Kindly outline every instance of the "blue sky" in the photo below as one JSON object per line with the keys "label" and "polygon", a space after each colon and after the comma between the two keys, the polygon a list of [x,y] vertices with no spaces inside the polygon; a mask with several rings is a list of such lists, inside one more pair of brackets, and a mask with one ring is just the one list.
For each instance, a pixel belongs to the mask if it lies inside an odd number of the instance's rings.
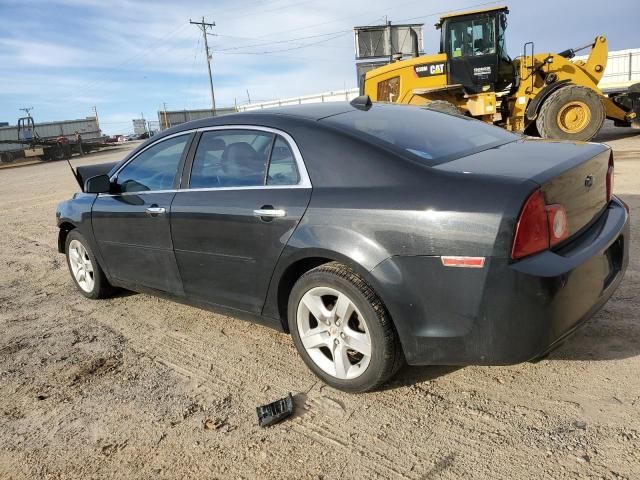
{"label": "blue sky", "polygon": [[[111,134],[132,131],[131,120],[143,113],[146,118],[157,120],[157,111],[164,101],[169,109],[209,108],[210,104],[206,67],[200,30],[187,22],[203,17],[216,23],[211,43],[217,106],[230,106],[247,101],[247,89],[253,101],[274,99],[356,86],[352,26],[378,23],[387,15],[392,22],[424,22],[425,50],[432,53],[438,51],[438,33],[433,27],[440,13],[484,4],[497,5],[502,3],[479,0],[436,1],[432,0],[216,0],[212,1],[192,0],[0,0],[0,121],[16,122],[22,107],[34,107],[32,114],[39,121],[79,118],[92,115],[91,106],[97,106],[103,130]],[[536,51],[558,51],[588,43],[598,34],[608,35],[610,50],[640,47],[638,20],[640,16],[640,0],[621,0],[606,2],[591,0],[544,0],[530,1],[516,0],[509,2],[508,48],[513,57],[519,53],[525,41],[535,40]]]}

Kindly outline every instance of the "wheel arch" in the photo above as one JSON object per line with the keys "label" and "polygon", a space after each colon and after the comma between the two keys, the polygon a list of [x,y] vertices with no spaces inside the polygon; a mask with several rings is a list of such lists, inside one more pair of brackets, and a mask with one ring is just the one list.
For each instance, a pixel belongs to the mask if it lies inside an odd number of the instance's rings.
{"label": "wheel arch", "polygon": [[369,270],[352,258],[336,251],[315,248],[298,251],[293,255],[289,256],[285,261],[281,261],[273,278],[263,314],[278,318],[284,331],[288,333],[288,302],[293,286],[302,275],[316,267],[333,262],[338,262],[350,268],[364,279],[378,295],[383,303],[385,303],[379,291],[377,283]]}
{"label": "wheel arch", "polygon": [[70,221],[64,221],[59,224],[58,241],[58,253],[65,253],[65,246],[67,237],[69,233],[78,227]]}
{"label": "wheel arch", "polygon": [[528,105],[525,112],[527,120],[531,121],[535,121],[537,117],[541,107],[544,102],[551,94],[560,89],[566,87],[574,85],[567,79],[555,82],[544,87],[540,92]]}

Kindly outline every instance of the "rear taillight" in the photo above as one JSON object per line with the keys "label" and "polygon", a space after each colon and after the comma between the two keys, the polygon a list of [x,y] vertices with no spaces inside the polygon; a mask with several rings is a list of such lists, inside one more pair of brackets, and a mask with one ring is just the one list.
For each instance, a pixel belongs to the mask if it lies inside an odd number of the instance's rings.
{"label": "rear taillight", "polygon": [[545,250],[558,244],[569,236],[568,220],[565,208],[561,204],[545,205],[543,192],[539,189],[531,194],[525,203],[518,220],[512,250],[512,259],[519,259]]}
{"label": "rear taillight", "polygon": [[542,190],[538,189],[530,195],[525,203],[518,220],[511,255],[513,259],[518,259],[549,248],[549,227]]}
{"label": "rear taillight", "polygon": [[614,161],[613,152],[610,152],[609,160],[606,178],[606,195],[607,203],[611,201],[613,196],[614,176]]}
{"label": "rear taillight", "polygon": [[547,216],[549,235],[549,242],[550,246],[556,245],[569,236],[567,213],[564,207],[558,204],[551,205],[547,205],[545,209]]}

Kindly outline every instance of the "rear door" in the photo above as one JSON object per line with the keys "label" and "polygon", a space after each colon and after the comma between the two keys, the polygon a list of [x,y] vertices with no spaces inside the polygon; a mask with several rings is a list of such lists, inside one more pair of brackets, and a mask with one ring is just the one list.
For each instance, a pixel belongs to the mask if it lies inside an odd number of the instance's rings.
{"label": "rear door", "polygon": [[116,173],[112,181],[114,185],[114,194],[99,194],[92,208],[92,225],[99,248],[111,276],[122,283],[138,285],[177,294],[182,294],[182,286],[174,256],[170,228],[170,207],[180,180],[180,176],[191,134],[180,134],[157,142],[142,151]]}
{"label": "rear door", "polygon": [[285,133],[262,127],[245,127],[233,129],[216,128],[202,132],[186,180],[188,188],[179,190],[173,201],[171,211],[171,226],[174,248],[186,295],[197,300],[255,313],[261,311],[273,270],[281,252],[305,211],[311,195],[311,185],[298,149],[293,140]]}

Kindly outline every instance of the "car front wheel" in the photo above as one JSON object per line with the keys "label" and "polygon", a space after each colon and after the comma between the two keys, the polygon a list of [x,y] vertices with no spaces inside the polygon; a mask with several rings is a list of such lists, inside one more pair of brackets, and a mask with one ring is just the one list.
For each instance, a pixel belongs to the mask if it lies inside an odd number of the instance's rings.
{"label": "car front wheel", "polygon": [[85,239],[79,232],[72,230],[67,236],[65,249],[68,268],[77,287],[85,297],[95,299],[108,297],[112,292],[112,288],[109,284],[92,251]]}
{"label": "car front wheel", "polygon": [[304,274],[295,284],[290,296],[288,312],[289,328],[298,351],[309,368],[326,383],[341,390],[353,392],[362,392],[378,388],[395,374],[404,361],[398,337],[388,312],[377,295],[361,276],[342,264],[332,262],[316,268]]}

